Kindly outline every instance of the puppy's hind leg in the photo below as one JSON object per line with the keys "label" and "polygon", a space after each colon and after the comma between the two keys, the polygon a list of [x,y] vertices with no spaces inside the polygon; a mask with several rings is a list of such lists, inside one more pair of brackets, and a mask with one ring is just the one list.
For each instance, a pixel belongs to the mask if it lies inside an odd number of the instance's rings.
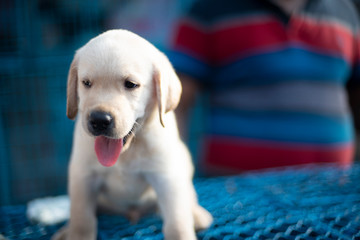
{"label": "puppy's hind leg", "polygon": [[192,211],[194,219],[194,227],[196,231],[204,230],[205,229],[209,228],[213,221],[213,218],[211,214],[205,209],[199,205],[198,200],[198,198],[194,187],[192,184],[191,189],[192,190],[193,206]]}
{"label": "puppy's hind leg", "polygon": [[209,212],[205,209],[199,205],[197,205],[193,207],[194,225],[196,231],[204,230],[205,229],[209,228],[213,221],[213,218]]}

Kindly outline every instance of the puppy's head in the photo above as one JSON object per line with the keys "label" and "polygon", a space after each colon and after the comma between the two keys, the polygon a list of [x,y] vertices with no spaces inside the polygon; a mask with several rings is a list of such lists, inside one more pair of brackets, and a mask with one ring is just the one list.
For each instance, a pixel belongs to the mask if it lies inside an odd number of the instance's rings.
{"label": "puppy's head", "polygon": [[152,45],[142,38],[125,30],[113,30],[104,33],[91,40],[84,46],[78,50],[71,65],[68,77],[67,96],[67,116],[73,120],[77,114],[81,115],[82,126],[88,134],[95,137],[95,149],[99,162],[105,166],[111,166],[115,164],[121,152],[128,148],[134,135],[149,115],[149,112],[159,111],[159,124],[164,125],[164,113],[175,109],[180,99],[181,91],[181,86],[180,82],[167,58]]}

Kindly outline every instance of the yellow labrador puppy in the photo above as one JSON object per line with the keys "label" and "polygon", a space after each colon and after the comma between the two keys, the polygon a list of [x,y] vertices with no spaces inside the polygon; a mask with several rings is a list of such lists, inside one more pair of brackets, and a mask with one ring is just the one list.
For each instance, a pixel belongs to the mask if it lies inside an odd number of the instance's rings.
{"label": "yellow labrador puppy", "polygon": [[96,210],[101,209],[109,210],[135,218],[146,211],[158,207],[163,219],[163,232],[166,240],[189,240],[196,239],[195,230],[207,228],[212,222],[212,216],[198,204],[197,197],[192,182],[193,168],[188,150],[180,139],[173,110],[178,104],[181,93],[181,84],[168,59],[150,43],[135,34],[125,30],[111,30],[94,38],[77,51],[69,70],[67,92],[67,115],[71,120],[77,116],[69,172],[69,191],[71,202],[71,216],[68,225],[55,234],[53,239],[89,240],[96,239],[97,231]]}

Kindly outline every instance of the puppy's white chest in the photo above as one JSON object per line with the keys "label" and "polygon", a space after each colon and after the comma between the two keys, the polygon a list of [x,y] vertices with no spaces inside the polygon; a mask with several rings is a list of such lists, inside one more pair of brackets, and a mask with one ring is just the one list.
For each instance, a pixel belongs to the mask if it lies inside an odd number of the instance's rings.
{"label": "puppy's white chest", "polygon": [[150,201],[156,201],[155,193],[152,188],[139,173],[127,172],[115,167],[111,169],[105,177],[100,190],[99,202],[102,206],[104,204],[112,206],[104,206],[114,208],[122,212],[128,210],[129,208],[136,207],[143,205]]}

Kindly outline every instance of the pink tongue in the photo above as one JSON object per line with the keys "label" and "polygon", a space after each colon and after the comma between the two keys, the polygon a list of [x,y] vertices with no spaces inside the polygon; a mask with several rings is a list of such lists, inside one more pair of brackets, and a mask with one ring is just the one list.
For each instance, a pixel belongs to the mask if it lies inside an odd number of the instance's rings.
{"label": "pink tongue", "polygon": [[123,146],[123,140],[121,139],[113,139],[107,138],[103,136],[97,136],[95,140],[95,151],[98,158],[98,161],[104,166],[108,167],[113,166],[116,162],[120,154],[121,150]]}

